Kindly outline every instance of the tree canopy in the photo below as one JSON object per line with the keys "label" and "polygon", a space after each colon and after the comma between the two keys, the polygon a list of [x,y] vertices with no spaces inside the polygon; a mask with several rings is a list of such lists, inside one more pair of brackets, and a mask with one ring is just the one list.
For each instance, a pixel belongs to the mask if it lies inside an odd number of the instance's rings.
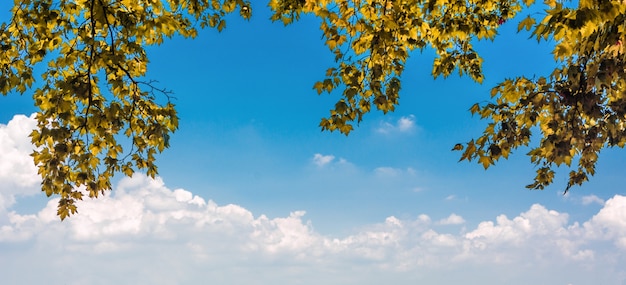
{"label": "tree canopy", "polygon": [[[289,24],[306,14],[318,18],[324,43],[335,56],[335,63],[313,87],[320,94],[326,92],[340,95],[340,99],[320,123],[322,129],[347,134],[373,109],[387,113],[397,107],[401,86],[401,77],[407,58],[416,50],[433,49],[436,54],[432,71],[433,77],[448,76],[456,71],[479,83],[483,81],[482,58],[472,47],[476,40],[495,39],[499,26],[513,18],[526,6],[545,5],[545,13],[528,17],[519,23],[519,30],[529,30],[535,39],[554,41],[554,57],[558,67],[550,74],[532,78],[522,77],[507,79],[492,89],[493,102],[471,106],[470,111],[489,121],[484,133],[476,139],[453,147],[462,152],[461,160],[476,160],[486,168],[521,146],[531,146],[530,160],[539,166],[531,189],[542,189],[553,181],[555,167],[575,163],[566,188],[585,182],[593,173],[600,149],[626,145],[626,82],[624,78],[626,3],[620,0],[581,0],[574,4],[548,0],[542,3],[526,0],[270,0],[271,20]],[[0,90],[2,94],[31,92],[36,106],[38,126],[30,135],[36,148],[32,155],[42,178],[42,189],[48,196],[60,195],[58,214],[62,220],[77,211],[75,202],[86,194],[94,198],[111,189],[110,180],[116,172],[131,176],[136,171],[144,171],[153,178],[157,173],[155,155],[169,146],[169,137],[178,127],[177,113],[168,91],[157,86],[146,75],[148,60],[146,48],[160,43],[175,35],[193,39],[201,28],[225,29],[227,14],[236,13],[246,20],[252,15],[251,2],[239,0],[15,0],[10,20],[0,25]],[[533,132],[539,134],[539,144],[530,144]]]}

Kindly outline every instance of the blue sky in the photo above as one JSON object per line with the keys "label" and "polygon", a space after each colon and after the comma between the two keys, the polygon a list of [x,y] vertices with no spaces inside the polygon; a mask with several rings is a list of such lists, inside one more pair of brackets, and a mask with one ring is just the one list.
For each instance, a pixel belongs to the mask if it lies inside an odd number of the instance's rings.
{"label": "blue sky", "polygon": [[623,150],[605,150],[600,157],[597,174],[590,182],[562,196],[567,172],[561,171],[553,186],[543,191],[525,190],[535,171],[522,149],[486,172],[479,164],[457,162],[460,154],[450,151],[453,145],[479,135],[485,123],[471,116],[467,110],[473,103],[487,101],[490,88],[506,77],[549,73],[554,66],[549,43],[539,44],[516,32],[516,21],[504,24],[496,41],[475,44],[484,59],[485,82],[481,85],[455,75],[434,80],[430,74],[433,55],[429,50],[412,54],[404,74],[400,105],[395,112],[385,115],[374,111],[350,136],[320,131],[318,124],[339,97],[335,95],[318,95],[311,87],[333,63],[333,57],[324,45],[315,19],[306,18],[288,27],[269,21],[266,7],[253,5],[255,15],[249,23],[233,17],[222,34],[206,29],[194,40],[174,39],[150,50],[149,77],[175,92],[181,127],[172,137],[171,147],[158,157],[160,176],[154,181],[137,174],[133,179],[118,177],[112,194],[100,200],[82,202],[79,215],[60,223],[54,216],[55,203],[37,190],[39,181],[29,156],[31,147],[26,136],[35,124],[28,118],[35,109],[28,94],[0,97],[0,274],[11,284],[31,284],[45,282],[52,284],[202,284],[208,282],[223,284],[426,284],[626,284],[626,191],[622,166],[626,156]]}

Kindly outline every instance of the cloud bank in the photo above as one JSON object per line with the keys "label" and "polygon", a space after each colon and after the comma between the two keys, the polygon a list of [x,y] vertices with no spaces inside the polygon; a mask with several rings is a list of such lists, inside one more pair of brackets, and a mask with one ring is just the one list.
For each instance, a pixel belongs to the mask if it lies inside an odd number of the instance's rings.
{"label": "cloud bank", "polygon": [[586,222],[570,221],[569,215],[535,204],[515,217],[501,215],[468,228],[468,223],[461,215],[452,213],[446,218],[433,222],[430,216],[422,214],[413,219],[390,216],[380,223],[365,225],[344,236],[331,236],[316,231],[313,222],[306,219],[306,211],[296,210],[284,217],[270,217],[250,211],[239,205],[219,205],[183,189],[169,189],[161,178],[151,179],[141,175],[122,179],[112,193],[95,200],[87,199],[79,203],[79,214],[63,222],[55,216],[57,199],[51,199],[45,207],[31,214],[17,212],[10,206],[20,202],[19,197],[32,194],[34,168],[22,163],[30,151],[28,140],[18,140],[32,125],[27,117],[16,117],[10,124],[0,127],[0,148],[12,150],[3,158],[15,162],[16,167],[2,167],[0,174],[3,184],[25,185],[11,190],[4,189],[0,194],[5,200],[14,199],[12,203],[6,203],[0,225],[0,274],[6,284],[353,284],[455,284],[460,282],[474,284],[624,284],[626,278],[626,196],[616,195],[604,202],[598,212]]}
{"label": "cloud bank", "polygon": [[[554,211],[537,204],[515,217],[498,216],[494,221],[485,221],[469,231],[462,229],[452,233],[444,233],[445,228],[466,222],[461,216],[454,214],[435,223],[425,213],[414,219],[401,219],[391,216],[380,223],[365,226],[348,236],[332,237],[316,232],[311,221],[305,220],[305,211],[293,211],[289,216],[270,218],[262,214],[257,216],[239,205],[218,205],[182,189],[169,190],[162,180],[138,175],[122,180],[112,194],[96,200],[84,200],[79,205],[79,214],[61,223],[56,216],[56,199],[51,200],[46,207],[34,214],[20,214],[13,211],[7,214],[8,221],[0,226],[0,247],[3,251],[0,273],[9,277],[10,284],[22,284],[24,276],[18,273],[34,267],[41,273],[39,277],[61,282],[65,267],[91,263],[93,267],[83,267],[75,274],[79,279],[62,281],[68,284],[101,284],[143,282],[158,284],[175,284],[187,278],[193,284],[205,278],[217,278],[229,283],[229,277],[237,281],[229,284],[268,284],[272,281],[284,280],[288,283],[313,284],[317,275],[326,276],[325,284],[342,284],[341,280],[368,284],[369,277],[384,276],[395,278],[402,284],[418,277],[433,281],[446,271],[477,267],[484,273],[492,268],[534,267],[548,269],[564,265],[591,272],[606,271],[607,284],[620,284],[625,276],[621,265],[626,259],[626,196],[616,195],[607,201],[597,214],[584,223],[570,222],[567,214]],[[263,283],[249,274],[258,270],[268,270],[268,283]],[[105,269],[115,273],[110,276],[94,274]],[[499,279],[519,285],[503,274]],[[170,279],[155,278],[165,271]],[[353,271],[363,272],[364,276],[352,276]],[[122,279],[125,272],[138,270]],[[33,282],[43,281],[31,275]],[[562,281],[571,280],[564,274]]]}

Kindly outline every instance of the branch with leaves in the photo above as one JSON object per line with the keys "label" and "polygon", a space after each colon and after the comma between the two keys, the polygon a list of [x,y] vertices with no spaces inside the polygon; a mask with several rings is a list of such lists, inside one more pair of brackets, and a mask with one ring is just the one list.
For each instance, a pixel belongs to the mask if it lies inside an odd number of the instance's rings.
{"label": "branch with leaves", "polygon": [[[476,160],[487,168],[502,157],[506,158],[516,148],[529,145],[533,132],[539,133],[540,139],[538,146],[533,146],[528,154],[532,163],[538,166],[534,182],[526,187],[532,189],[542,189],[553,182],[555,173],[554,168],[563,165],[570,167],[575,162],[576,168],[570,171],[565,193],[574,185],[580,185],[594,175],[599,153],[605,147],[623,147],[626,143],[626,53],[624,49],[626,22],[626,4],[620,1],[580,1],[577,8],[564,7],[561,3],[551,1],[543,19],[538,23],[530,16],[520,22],[518,30],[527,29],[538,40],[551,40],[556,43],[553,53],[555,60],[563,63],[548,76],[535,79],[522,77],[506,80],[492,89],[491,95],[496,101],[479,107],[478,103],[469,110],[474,114],[479,114],[481,118],[491,120],[481,137],[466,144],[461,160]],[[461,151],[464,146],[459,144],[454,148]]]}
{"label": "branch with leaves", "polygon": [[[118,172],[131,176],[135,171],[144,171],[151,176],[156,176],[155,154],[168,147],[170,134],[179,127],[176,110],[167,91],[145,77],[148,61],[145,49],[176,35],[193,39],[201,28],[214,28],[220,31],[226,27],[225,15],[236,12],[246,20],[252,15],[251,4],[242,0],[21,0],[14,3],[10,20],[0,26],[0,94],[31,91],[36,105],[38,128],[30,135],[37,148],[32,155],[43,180],[42,189],[48,196],[60,195],[58,214],[62,220],[77,211],[75,202],[85,196],[96,197],[111,188],[110,179]],[[553,73],[542,77],[508,79],[492,89],[493,103],[472,106],[471,112],[491,121],[481,137],[453,148],[462,151],[461,160],[476,160],[486,168],[521,146],[531,146],[530,160],[539,166],[532,189],[542,189],[553,181],[555,166],[577,164],[577,169],[571,172],[567,188],[584,183],[594,171],[599,152],[605,147],[626,145],[625,51],[626,5],[621,1],[580,0],[577,7],[567,7],[555,0],[546,0],[546,13],[541,20],[529,17],[520,22],[519,29],[528,29],[537,40],[553,40],[555,61],[561,65]],[[515,17],[526,6],[535,5],[531,0],[333,0],[270,0],[271,20],[289,24],[307,14],[319,19],[324,43],[335,56],[336,65],[328,69],[324,78],[312,86],[319,94],[328,93],[339,97],[330,114],[320,122],[321,129],[348,134],[372,110],[393,111],[399,102],[402,75],[406,61],[412,52],[432,49],[436,55],[432,68],[433,77],[448,76],[457,71],[479,83],[483,80],[482,59],[472,46],[477,40],[494,39],[499,26]],[[34,66],[42,64],[45,70],[35,86]],[[532,144],[533,133],[540,136],[538,145]]]}
{"label": "branch with leaves", "polygon": [[341,95],[329,117],[322,119],[320,125],[323,130],[338,131],[347,135],[354,129],[353,124],[361,122],[364,115],[374,109],[387,113],[394,110],[398,102],[401,85],[401,76],[410,53],[416,50],[432,49],[438,54],[433,64],[433,76],[449,76],[456,68],[461,75],[466,74],[478,82],[483,82],[482,59],[473,48],[471,43],[476,40],[493,39],[496,35],[497,28],[505,21],[514,17],[521,9],[521,3],[517,1],[479,1],[413,0],[405,1],[383,0],[357,1],[308,1],[272,0],[269,5],[275,12],[271,19],[280,20],[286,24],[298,19],[301,14],[311,14],[322,20],[320,27],[326,44],[335,56],[337,66],[328,69],[324,80],[315,83],[314,88],[319,93],[332,93],[339,88]]}
{"label": "branch with leaves", "polygon": [[33,99],[40,110],[37,114],[38,128],[30,135],[37,149],[32,155],[42,177],[42,189],[48,196],[60,195],[58,214],[62,220],[77,211],[75,202],[84,196],[95,197],[111,189],[110,180],[115,173],[121,172],[129,176],[139,169],[153,177],[158,173],[154,155],[169,146],[169,137],[178,127],[177,114],[168,92],[154,85],[154,81],[144,79],[148,61],[145,50],[146,46],[157,45],[175,34],[191,38],[198,34],[194,24],[222,29],[225,25],[224,16],[239,7],[243,18],[249,17],[249,3],[241,1],[139,1],[86,0],[78,1],[24,1],[16,1],[10,22],[1,24],[0,45],[4,51],[0,59],[2,74],[0,78],[0,90],[4,95],[14,90],[23,93],[33,86],[33,66],[43,62],[47,63],[42,82],[33,92]]}

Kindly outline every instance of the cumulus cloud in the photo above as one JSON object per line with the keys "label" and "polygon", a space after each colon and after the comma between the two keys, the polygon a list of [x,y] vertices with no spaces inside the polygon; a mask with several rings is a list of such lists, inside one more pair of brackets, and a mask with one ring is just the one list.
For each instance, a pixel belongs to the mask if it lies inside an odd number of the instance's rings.
{"label": "cumulus cloud", "polygon": [[[271,218],[234,204],[219,205],[184,189],[170,189],[161,178],[152,179],[138,174],[130,178],[122,178],[112,192],[98,199],[86,199],[78,204],[79,214],[61,222],[56,215],[57,199],[51,199],[46,206],[33,214],[24,214],[14,211],[0,212],[0,274],[6,284],[200,284],[209,281],[220,284],[387,284],[455,284],[461,282],[487,284],[623,284],[626,278],[626,196],[616,195],[606,201],[596,215],[582,223],[570,221],[569,215],[535,203],[526,211],[510,218],[503,215],[479,223],[474,227],[465,226],[456,233],[443,225],[466,223],[462,216],[453,213],[435,223],[426,213],[413,218],[387,217],[379,223],[364,225],[341,236],[334,236],[317,232],[303,210],[295,209],[288,215]],[[17,118],[23,125],[14,129],[9,122],[0,133],[6,134],[31,127],[24,118]],[[21,176],[4,175],[1,182],[19,185]],[[14,150],[30,145],[27,140],[12,143]],[[380,168],[381,175],[394,174],[397,169]],[[26,175],[34,181],[25,184],[27,188],[37,184],[36,178]],[[2,146],[11,144],[3,137]],[[319,155],[320,162],[329,156]],[[28,174],[28,167],[21,170]]]}
{"label": "cumulus cloud", "polygon": [[453,213],[451,215],[446,218],[442,219],[438,221],[438,224],[445,225],[457,225],[465,223],[465,221],[462,216],[457,215]]}
{"label": "cumulus cloud", "polygon": [[0,213],[14,203],[16,196],[25,196],[32,195],[40,191],[38,187],[41,180],[37,174],[37,170],[30,155],[34,148],[30,141],[29,135],[36,126],[34,114],[29,117],[22,115],[17,115],[7,124],[0,124],[0,151],[1,155],[0,164]]}
{"label": "cumulus cloud", "polygon": [[533,204],[529,210],[512,219],[508,219],[506,215],[499,215],[496,219],[496,223],[489,221],[483,222],[479,224],[477,229],[465,235],[468,239],[483,238],[500,241],[501,242],[511,240],[517,243],[523,238],[529,238],[531,233],[532,235],[552,233],[559,230],[566,225],[569,215],[552,210],[549,210],[538,204]]}
{"label": "cumulus cloud", "polygon": [[[238,205],[219,205],[183,189],[170,190],[160,178],[154,179],[139,175],[121,180],[113,193],[98,199],[79,202],[79,214],[63,222],[56,217],[56,199],[51,200],[46,207],[35,214],[25,215],[14,212],[7,213],[8,222],[0,225],[0,248],[16,246],[26,249],[26,253],[8,251],[2,258],[15,258],[18,254],[30,257],[28,266],[34,263],[50,274],[62,269],[62,263],[45,263],[53,258],[80,263],[86,259],[101,260],[131,260],[138,263],[159,260],[182,266],[172,280],[182,280],[186,274],[200,274],[194,270],[195,266],[216,266],[228,271],[212,273],[214,278],[227,278],[220,274],[233,274],[232,270],[247,270],[263,264],[273,264],[296,275],[309,270],[337,274],[334,268],[355,268],[379,274],[423,274],[427,272],[483,264],[487,267],[528,262],[559,262],[574,266],[611,256],[608,266],[613,266],[617,273],[624,272],[618,264],[626,260],[626,197],[618,195],[608,200],[603,208],[592,218],[581,226],[575,222],[570,224],[568,214],[550,210],[539,204],[532,205],[529,210],[513,218],[500,215],[493,221],[485,221],[467,232],[443,233],[437,230],[437,225],[463,224],[465,220],[455,213],[434,223],[428,215],[423,214],[414,219],[400,219],[391,215],[379,224],[366,225],[343,237],[332,237],[316,232],[311,221],[305,219],[305,212],[296,210],[284,217],[270,218],[264,215],[257,215]],[[90,269],[84,269],[80,280],[92,284],[105,284],[89,274]],[[164,269],[155,269],[136,272],[145,278]],[[615,252],[601,243],[609,241],[620,249]],[[111,266],[107,270],[123,270],[125,262]],[[153,280],[154,284],[172,284],[164,280]],[[310,285],[316,282],[301,282]]]}
{"label": "cumulus cloud", "polygon": [[[504,263],[518,262],[524,259],[535,258],[542,262],[546,262],[547,256],[559,256],[562,260],[582,262],[593,268],[594,260],[618,256],[623,260],[626,254],[626,246],[622,247],[626,230],[626,204],[626,197],[617,195],[605,203],[605,207],[596,215],[581,226],[578,222],[570,223],[568,214],[550,210],[539,204],[532,205],[530,209],[511,219],[504,215],[498,216],[495,221],[483,221],[473,230],[464,235],[463,253],[458,257],[484,261]],[[610,253],[615,250],[607,247],[604,241],[611,241],[623,251]]]}
{"label": "cumulus cloud", "polygon": [[314,154],[314,155],[312,160],[314,164],[320,167],[322,167],[332,162],[335,158],[335,156],[331,155],[323,155],[318,153]]}
{"label": "cumulus cloud", "polygon": [[616,246],[626,251],[626,196],[617,195],[607,201],[602,209],[588,221],[583,224],[586,236],[591,239],[608,240],[612,240]]}
{"label": "cumulus cloud", "polygon": [[401,133],[409,133],[414,131],[417,127],[415,120],[415,116],[413,114],[408,116],[403,116],[394,123],[386,122],[381,122],[379,126],[376,130],[376,132],[384,134]]}

